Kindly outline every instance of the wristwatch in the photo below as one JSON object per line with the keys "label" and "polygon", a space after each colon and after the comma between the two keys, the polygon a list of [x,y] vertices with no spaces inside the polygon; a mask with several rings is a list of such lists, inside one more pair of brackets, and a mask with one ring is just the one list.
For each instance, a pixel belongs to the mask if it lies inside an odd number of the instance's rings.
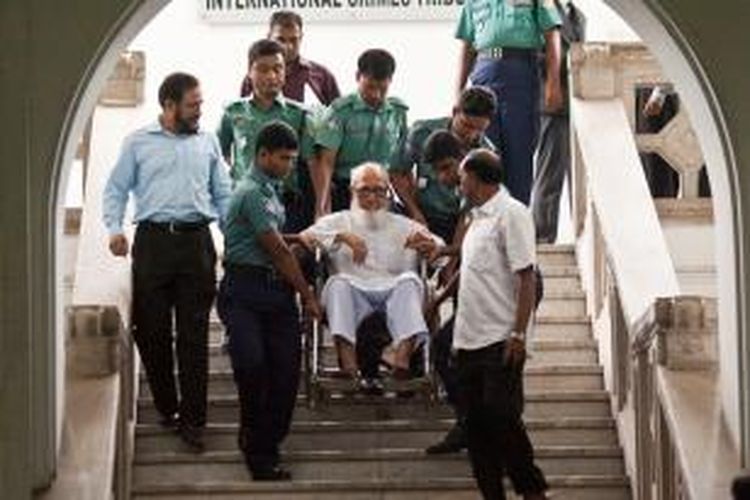
{"label": "wristwatch", "polygon": [[516,339],[522,341],[520,342],[525,342],[525,334],[518,331],[512,331],[509,337],[512,339]]}

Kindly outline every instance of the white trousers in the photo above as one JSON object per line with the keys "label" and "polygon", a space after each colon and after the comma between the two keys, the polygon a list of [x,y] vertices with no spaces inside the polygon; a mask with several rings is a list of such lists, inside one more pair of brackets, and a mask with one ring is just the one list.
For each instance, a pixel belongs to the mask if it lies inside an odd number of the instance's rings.
{"label": "white trousers", "polygon": [[378,290],[363,289],[345,278],[333,276],[325,287],[323,301],[325,305],[331,334],[345,339],[355,345],[356,340],[356,331],[361,321],[374,312],[384,312],[389,332],[396,343],[417,335],[426,335],[427,329],[423,314],[423,294],[421,285],[413,280],[406,279],[399,281],[394,287]]}

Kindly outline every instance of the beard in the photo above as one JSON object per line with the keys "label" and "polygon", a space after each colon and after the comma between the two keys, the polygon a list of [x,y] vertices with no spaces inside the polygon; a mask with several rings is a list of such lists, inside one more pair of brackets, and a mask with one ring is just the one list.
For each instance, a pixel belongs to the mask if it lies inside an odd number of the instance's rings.
{"label": "beard", "polygon": [[197,119],[193,120],[186,119],[186,118],[179,114],[175,118],[176,129],[179,134],[196,134],[199,128]]}
{"label": "beard", "polygon": [[384,229],[388,220],[388,210],[386,207],[375,210],[366,210],[360,207],[356,199],[352,201],[351,212],[355,225],[359,226],[371,231],[375,231]]}

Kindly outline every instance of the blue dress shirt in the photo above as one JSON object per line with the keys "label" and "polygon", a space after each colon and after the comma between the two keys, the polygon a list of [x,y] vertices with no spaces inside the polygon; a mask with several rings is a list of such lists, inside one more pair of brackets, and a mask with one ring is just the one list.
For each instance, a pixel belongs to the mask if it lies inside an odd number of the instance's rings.
{"label": "blue dress shirt", "polygon": [[219,219],[221,224],[227,214],[231,192],[231,183],[227,166],[223,159],[217,138],[213,133],[200,131],[195,134],[174,134],[164,128],[157,122],[134,132],[125,139],[119,158],[109,178],[103,194],[103,219],[110,235],[123,233],[123,219],[130,192],[134,193],[135,203],[134,221],[171,222],[193,222]]}

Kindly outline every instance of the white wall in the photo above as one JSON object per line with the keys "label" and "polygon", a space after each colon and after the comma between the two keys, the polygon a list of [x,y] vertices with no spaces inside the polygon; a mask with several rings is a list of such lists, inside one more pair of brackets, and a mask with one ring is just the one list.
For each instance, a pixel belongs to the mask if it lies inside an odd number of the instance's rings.
{"label": "white wall", "polygon": [[[410,120],[446,115],[450,112],[459,46],[453,35],[455,22],[436,21],[432,22],[410,22],[306,23],[302,52],[306,57],[325,64],[336,76],[343,93],[353,91],[357,57],[365,48],[382,47],[392,52],[397,61],[397,68],[391,89],[392,94],[403,98],[410,106]],[[246,70],[246,52],[251,42],[266,35],[267,25],[208,24],[199,18],[197,1],[192,0],[174,0],[133,40],[130,49],[146,51],[146,108],[154,117],[159,112],[156,93],[161,80],[172,71],[182,70],[194,73],[201,81],[205,99],[203,126],[214,129],[220,116],[222,103],[237,96],[240,82]],[[637,40],[636,36],[614,12],[599,0],[576,0],[577,4],[587,13],[590,41]]]}

